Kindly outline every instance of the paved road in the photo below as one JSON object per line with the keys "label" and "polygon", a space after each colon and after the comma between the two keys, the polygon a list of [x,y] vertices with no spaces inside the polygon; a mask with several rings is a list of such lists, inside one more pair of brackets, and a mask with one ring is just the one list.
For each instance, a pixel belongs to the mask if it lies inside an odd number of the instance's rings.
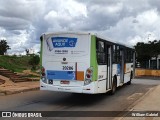
{"label": "paved road", "polygon": [[[17,94],[5,96],[0,96],[0,111],[52,111],[121,111],[129,109],[128,107],[130,107],[135,101],[143,96],[149,89],[153,88],[157,85],[160,84],[160,81],[154,79],[151,83],[149,80],[133,80],[132,85],[126,85],[118,89],[118,90],[115,95],[110,96],[109,94],[92,95],[76,94],[66,93],[62,93],[46,91],[34,91]],[[66,119],[70,120],[70,118],[44,118],[48,120],[53,119]],[[83,118],[73,118],[76,119],[85,119]],[[89,118],[84,118],[87,119],[91,119]]]}
{"label": "paved road", "polygon": [[159,79],[154,80],[150,79],[134,79],[133,82],[134,84],[138,84],[149,85],[160,85],[160,79],[158,80]]}

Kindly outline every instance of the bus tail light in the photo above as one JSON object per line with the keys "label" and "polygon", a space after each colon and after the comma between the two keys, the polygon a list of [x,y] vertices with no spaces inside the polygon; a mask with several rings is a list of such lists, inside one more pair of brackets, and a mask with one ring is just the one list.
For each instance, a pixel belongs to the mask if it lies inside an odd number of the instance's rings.
{"label": "bus tail light", "polygon": [[87,85],[91,83],[92,79],[93,70],[91,66],[90,68],[87,69],[86,72],[85,78],[84,85]]}
{"label": "bus tail light", "polygon": [[41,69],[41,76],[45,76],[45,68],[43,66]]}
{"label": "bus tail light", "polygon": [[45,69],[42,65],[41,72],[41,78],[42,82],[47,83],[46,74],[45,73]]}

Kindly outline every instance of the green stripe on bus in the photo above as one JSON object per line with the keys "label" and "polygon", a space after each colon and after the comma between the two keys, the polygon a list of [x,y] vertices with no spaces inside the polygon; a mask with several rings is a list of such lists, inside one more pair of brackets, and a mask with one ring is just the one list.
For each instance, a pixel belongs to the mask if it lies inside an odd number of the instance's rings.
{"label": "green stripe on bus", "polygon": [[96,81],[97,80],[98,68],[96,56],[96,36],[95,35],[91,35],[91,51],[90,62],[90,66],[94,67],[93,68],[93,81]]}

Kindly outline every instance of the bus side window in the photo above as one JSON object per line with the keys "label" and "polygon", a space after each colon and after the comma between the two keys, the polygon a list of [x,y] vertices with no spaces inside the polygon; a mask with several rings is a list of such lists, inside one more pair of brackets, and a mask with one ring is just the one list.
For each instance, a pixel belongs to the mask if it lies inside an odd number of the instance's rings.
{"label": "bus side window", "polygon": [[120,57],[120,47],[118,45],[114,45],[113,48],[113,63],[117,64],[120,63],[121,58]]}
{"label": "bus side window", "polygon": [[129,49],[126,49],[126,56],[125,54],[126,58],[126,63],[132,63],[133,61],[133,51]]}
{"label": "bus side window", "polygon": [[131,56],[130,61],[133,62],[133,56],[134,52],[132,50],[131,52]]}
{"label": "bus side window", "polygon": [[106,65],[106,58],[105,47],[105,43],[103,41],[99,41],[99,39],[96,43],[96,47],[97,57],[97,61],[99,65]]}

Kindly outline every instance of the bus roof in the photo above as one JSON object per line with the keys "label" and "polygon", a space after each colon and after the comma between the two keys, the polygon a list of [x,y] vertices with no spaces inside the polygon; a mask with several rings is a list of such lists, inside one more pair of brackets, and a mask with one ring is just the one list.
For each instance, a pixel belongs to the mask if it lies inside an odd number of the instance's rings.
{"label": "bus roof", "polygon": [[52,32],[44,33],[41,35],[46,35],[59,34],[77,34],[86,35],[90,35],[92,33],[86,32],[76,32],[72,31],[68,31],[66,32]]}
{"label": "bus roof", "polygon": [[51,32],[41,34],[43,35],[51,35],[56,34],[54,35],[59,34],[73,34],[86,35],[94,35],[98,38],[100,39],[111,43],[117,45],[124,47],[131,48],[129,49],[134,49],[134,47],[129,45],[124,44],[116,41],[112,41],[114,40],[108,37],[104,37],[96,34],[97,33],[84,32],[80,32],[68,31],[66,32]]}

